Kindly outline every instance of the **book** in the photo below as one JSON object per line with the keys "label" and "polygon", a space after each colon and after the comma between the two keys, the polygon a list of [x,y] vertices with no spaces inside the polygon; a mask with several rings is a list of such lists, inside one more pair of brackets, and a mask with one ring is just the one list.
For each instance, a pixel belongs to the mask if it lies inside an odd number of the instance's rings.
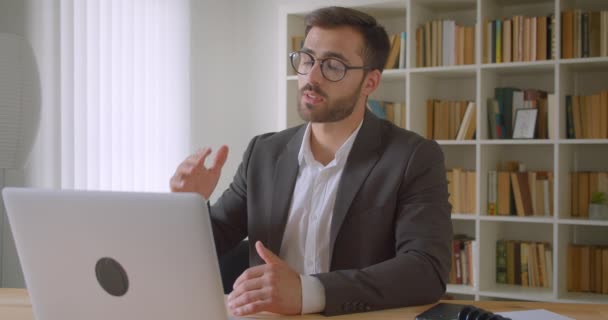
{"label": "book", "polygon": [[520,281],[522,286],[524,287],[528,287],[529,285],[528,262],[529,252],[529,247],[528,243],[524,242],[523,241],[520,245],[520,270],[521,268],[520,277]]}
{"label": "book", "polygon": [[502,240],[498,240],[496,243],[496,283],[501,284],[508,284],[507,275],[507,256],[506,241]]}
{"label": "book", "polygon": [[507,284],[515,285],[515,241],[509,240],[510,241],[506,241],[506,260],[507,280]]}
{"label": "book", "polygon": [[497,175],[497,171],[491,170],[488,174],[488,204],[487,215],[494,216],[492,215],[497,215],[497,190],[498,186]]}
{"label": "book", "polygon": [[398,60],[400,51],[401,35],[399,34],[394,34],[389,37],[390,38],[391,48],[385,64],[384,69],[392,69],[396,67],[397,66],[398,67],[399,62]]}
{"label": "book", "polygon": [[400,69],[404,69],[406,66],[406,52],[407,36],[406,32],[401,32],[400,37],[400,47],[398,67]]}
{"label": "book", "polygon": [[469,102],[466,109],[464,117],[461,122],[456,136],[456,140],[460,140],[471,139],[466,136],[474,134],[475,120],[475,102]]}

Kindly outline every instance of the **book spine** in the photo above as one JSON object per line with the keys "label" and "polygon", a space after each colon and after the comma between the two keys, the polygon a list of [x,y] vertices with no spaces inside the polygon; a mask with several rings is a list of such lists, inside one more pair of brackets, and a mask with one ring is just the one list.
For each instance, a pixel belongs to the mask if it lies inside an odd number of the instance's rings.
{"label": "book spine", "polygon": [[493,171],[489,171],[488,184],[488,215],[497,215],[497,171],[491,170]]}
{"label": "book spine", "polygon": [[501,284],[507,284],[507,261],[506,244],[504,240],[498,240],[496,244],[496,283]]}

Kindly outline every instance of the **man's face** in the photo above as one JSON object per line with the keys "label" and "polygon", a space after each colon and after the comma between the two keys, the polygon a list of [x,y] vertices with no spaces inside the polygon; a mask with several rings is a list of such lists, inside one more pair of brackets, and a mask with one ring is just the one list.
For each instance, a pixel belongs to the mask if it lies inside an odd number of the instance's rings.
{"label": "man's face", "polygon": [[[306,75],[298,75],[299,94],[298,99],[298,112],[303,121],[318,122],[334,122],[342,120],[351,115],[361,98],[361,90],[366,73],[362,70],[348,70],[342,80],[335,82],[330,81],[324,78],[321,72],[320,63],[317,61],[310,72]],[[325,29],[313,27],[309,32],[304,43],[303,51],[310,53],[315,59],[336,58],[349,66],[363,66],[363,60],[360,54],[363,47],[363,41],[362,36],[350,27],[343,27],[332,29]]]}

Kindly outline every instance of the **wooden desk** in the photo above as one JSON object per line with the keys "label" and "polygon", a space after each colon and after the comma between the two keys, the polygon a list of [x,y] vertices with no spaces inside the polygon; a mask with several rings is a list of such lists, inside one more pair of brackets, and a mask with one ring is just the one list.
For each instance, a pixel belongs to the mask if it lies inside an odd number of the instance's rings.
{"label": "wooden desk", "polygon": [[[608,320],[608,304],[564,304],[533,302],[482,301],[445,301],[455,303],[472,304],[493,312],[527,310],[534,309],[544,309],[578,320]],[[344,319],[355,320],[373,319],[392,320],[413,320],[416,315],[430,307],[430,305],[425,306],[421,306],[364,313],[347,315],[328,318],[318,314],[301,316],[294,316],[290,317],[273,315],[258,315],[254,317],[243,319],[292,319],[315,320],[321,319],[330,320],[340,320]],[[13,320],[34,320],[33,315],[27,291],[23,289],[0,289],[0,319]]]}

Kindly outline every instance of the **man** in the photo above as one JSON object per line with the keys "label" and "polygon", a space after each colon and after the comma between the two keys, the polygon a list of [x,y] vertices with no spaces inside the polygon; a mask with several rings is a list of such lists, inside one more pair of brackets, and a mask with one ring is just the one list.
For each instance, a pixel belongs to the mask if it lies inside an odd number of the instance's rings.
{"label": "man", "polygon": [[[216,247],[220,256],[246,237],[250,240],[250,267],[236,280],[228,301],[229,308],[236,316],[266,311],[284,314],[321,312],[331,315],[430,303],[439,299],[444,292],[451,263],[450,251],[452,232],[443,154],[437,144],[377,118],[366,110],[367,97],[378,87],[389,49],[388,36],[372,17],[352,9],[331,7],[314,11],[306,17],[306,37],[302,50],[290,55],[292,65],[298,74],[298,113],[308,124],[275,133],[258,136],[251,141],[231,185],[210,209]],[[228,150],[224,145],[218,151],[212,166],[207,168],[204,161],[212,151],[206,148],[187,158],[178,168],[170,183],[174,192],[197,192],[208,199],[217,184]]]}

